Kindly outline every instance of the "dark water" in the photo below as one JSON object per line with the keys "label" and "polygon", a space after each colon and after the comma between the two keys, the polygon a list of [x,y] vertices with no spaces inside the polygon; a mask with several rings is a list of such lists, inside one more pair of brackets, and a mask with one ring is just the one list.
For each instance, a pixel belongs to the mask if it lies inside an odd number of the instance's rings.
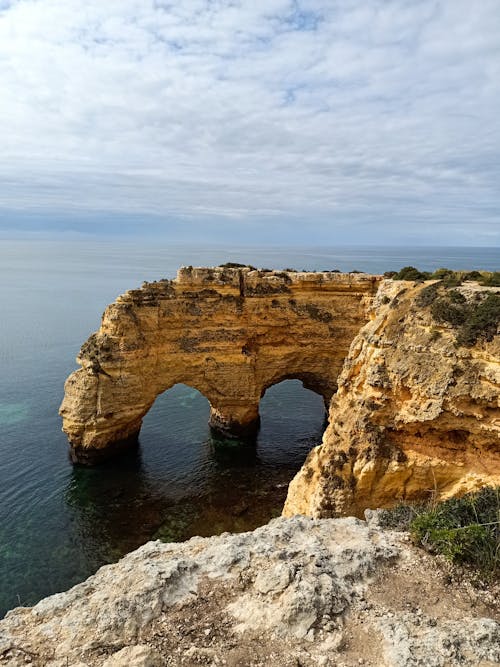
{"label": "dark water", "polygon": [[209,265],[233,261],[274,268],[363,270],[377,273],[413,264],[425,270],[439,267],[500,269],[500,249],[388,249],[366,248],[312,249],[172,247],[84,242],[0,241],[0,613],[19,604],[31,604],[44,595],[65,589],[150,538],[183,539],[191,535],[252,528],[280,512],[288,482],[322,432],[323,410],[321,398],[304,389],[298,381],[289,381],[268,390],[261,403],[262,426],[255,449],[212,440],[207,426],[208,404],[202,396],[190,388],[178,385],[159,398],[146,418],[138,451],[112,463],[93,469],[72,468],[67,459],[67,445],[57,412],[62,396],[64,379],[75,367],[74,358],[82,342],[97,328],[103,308],[122,292],[145,281],[174,276],[178,265]]}

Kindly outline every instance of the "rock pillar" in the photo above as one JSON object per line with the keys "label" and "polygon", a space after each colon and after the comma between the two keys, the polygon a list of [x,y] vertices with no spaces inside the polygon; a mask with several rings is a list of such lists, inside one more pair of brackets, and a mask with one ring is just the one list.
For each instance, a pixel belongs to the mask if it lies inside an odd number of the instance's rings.
{"label": "rock pillar", "polygon": [[256,435],[258,431],[260,423],[260,418],[258,408],[258,403],[244,406],[227,406],[223,409],[212,407],[211,409],[209,423],[210,427],[215,433],[228,438],[253,439]]}

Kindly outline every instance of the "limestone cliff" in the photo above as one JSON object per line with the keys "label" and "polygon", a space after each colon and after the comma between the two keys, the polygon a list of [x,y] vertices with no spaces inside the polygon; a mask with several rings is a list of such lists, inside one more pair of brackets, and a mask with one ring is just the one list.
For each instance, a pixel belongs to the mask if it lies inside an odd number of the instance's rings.
{"label": "limestone cliff", "polygon": [[327,406],[337,387],[337,379],[352,339],[367,320],[367,310],[381,277],[357,274],[258,271],[248,267],[207,269],[181,268],[176,280],[148,283],[119,297],[104,313],[100,329],[83,345],[77,360],[82,367],[67,379],[61,411],[63,427],[71,442],[73,459],[82,462],[92,462],[112,453],[114,448],[137,436],[144,416],[160,393],[177,383],[185,383],[199,390],[211,403],[211,425],[228,434],[240,434],[257,429],[259,400],[268,387],[288,378],[296,378],[323,396]]}
{"label": "limestone cliff", "polygon": [[[398,281],[383,281],[373,302],[371,320],[354,339],[338,382],[339,388],[330,405],[329,422],[322,444],[313,450],[290,486],[284,512],[288,516],[298,513],[318,517],[352,514],[362,516],[363,509],[392,505],[398,500],[415,500],[432,494],[442,499],[490,484],[500,485],[500,339],[498,335],[498,300],[472,282],[449,291],[440,284],[420,284]],[[486,298],[494,302],[496,310],[488,323],[474,304],[486,304]],[[476,336],[461,308],[473,313],[474,326],[485,328],[485,336]],[[464,322],[461,328],[448,322]],[[500,292],[499,288],[490,288],[489,292]]]}
{"label": "limestone cliff", "polygon": [[[61,412],[75,461],[92,462],[113,453],[115,447],[136,437],[143,419],[158,394],[180,381],[199,389],[211,403],[211,425],[228,434],[242,434],[257,429],[259,402],[266,388],[287,378],[298,378],[330,403],[329,424],[321,446],[313,450],[289,489],[284,515],[299,513],[313,516],[362,515],[364,509],[389,505],[399,500],[413,500],[432,494],[441,499],[500,481],[500,344],[497,330],[499,317],[498,288],[483,288],[471,282],[450,290],[441,282],[419,284],[401,281],[381,281],[380,277],[356,274],[257,271],[250,267],[205,269],[181,268],[176,280],[146,284],[123,295],[105,310],[100,330],[83,345],[78,360],[82,367],[67,379]],[[485,317],[484,307],[493,299],[493,319]]]}

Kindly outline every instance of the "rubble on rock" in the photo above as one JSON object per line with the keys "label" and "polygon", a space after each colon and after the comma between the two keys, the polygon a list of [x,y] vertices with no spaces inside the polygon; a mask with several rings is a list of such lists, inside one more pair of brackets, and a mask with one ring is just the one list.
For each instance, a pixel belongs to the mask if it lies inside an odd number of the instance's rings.
{"label": "rubble on rock", "polygon": [[500,625],[487,615],[492,611],[477,594],[445,585],[445,577],[429,556],[413,548],[404,536],[354,518],[314,520],[296,517],[276,519],[253,532],[192,539],[179,545],[150,542],[113,565],[102,567],[96,574],[69,591],[46,598],[32,608],[12,610],[0,624],[0,665],[52,667],[139,667],[211,665],[297,667],[348,665],[398,666],[492,665],[500,663]]}

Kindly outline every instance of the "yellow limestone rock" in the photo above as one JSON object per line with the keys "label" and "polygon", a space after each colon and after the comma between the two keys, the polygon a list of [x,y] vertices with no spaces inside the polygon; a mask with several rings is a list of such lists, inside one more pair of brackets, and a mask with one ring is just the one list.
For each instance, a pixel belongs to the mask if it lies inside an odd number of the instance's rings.
{"label": "yellow limestone rock", "polygon": [[105,311],[100,328],[82,347],[77,361],[82,366],[67,379],[61,411],[63,427],[70,441],[73,460],[88,464],[110,455],[119,447],[136,439],[143,419],[158,395],[179,382],[197,388],[211,403],[211,426],[227,434],[240,434],[253,431],[258,427],[259,401],[267,388],[287,378],[301,379],[304,385],[322,395],[327,406],[337,387],[337,379],[351,342],[368,317],[368,310],[381,278],[363,274],[354,274],[257,271],[250,268],[186,268],[179,269],[176,280],[148,283],[119,297]]}
{"label": "yellow limestone rock", "polygon": [[[373,302],[371,319],[354,339],[338,382],[339,388],[330,405],[329,422],[322,444],[311,451],[306,462],[290,485],[283,515],[302,514],[317,517],[328,517],[347,514],[361,516],[366,508],[390,506],[399,500],[414,500],[433,495],[439,500],[477,489],[485,485],[500,485],[500,338],[497,333],[489,342],[477,342],[472,348],[456,345],[456,330],[450,325],[436,324],[428,307],[419,306],[418,295],[427,286],[401,281],[383,281]],[[481,287],[467,283],[458,289],[470,299],[476,298]]]}

